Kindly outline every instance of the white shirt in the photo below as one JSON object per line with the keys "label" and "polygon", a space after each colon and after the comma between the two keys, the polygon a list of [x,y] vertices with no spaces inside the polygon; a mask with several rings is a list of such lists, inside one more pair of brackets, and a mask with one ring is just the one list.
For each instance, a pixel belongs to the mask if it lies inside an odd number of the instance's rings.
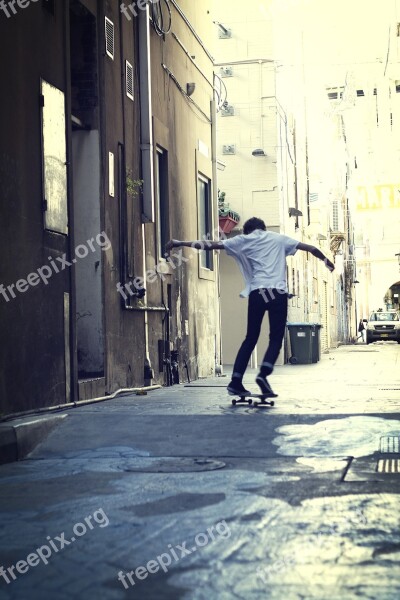
{"label": "white shirt", "polygon": [[273,288],[287,292],[286,267],[286,256],[296,254],[299,241],[278,233],[257,229],[247,235],[243,234],[222,241],[227,254],[235,258],[238,263],[246,283],[245,289],[240,293],[240,297],[248,297],[253,290],[263,288]]}

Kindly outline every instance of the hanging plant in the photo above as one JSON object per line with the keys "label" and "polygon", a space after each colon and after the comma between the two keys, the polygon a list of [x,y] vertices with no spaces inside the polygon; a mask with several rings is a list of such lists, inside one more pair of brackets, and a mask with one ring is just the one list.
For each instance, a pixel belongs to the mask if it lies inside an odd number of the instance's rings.
{"label": "hanging plant", "polygon": [[143,180],[139,179],[133,179],[133,174],[131,169],[128,169],[126,176],[126,190],[128,195],[134,200],[142,191],[143,187]]}

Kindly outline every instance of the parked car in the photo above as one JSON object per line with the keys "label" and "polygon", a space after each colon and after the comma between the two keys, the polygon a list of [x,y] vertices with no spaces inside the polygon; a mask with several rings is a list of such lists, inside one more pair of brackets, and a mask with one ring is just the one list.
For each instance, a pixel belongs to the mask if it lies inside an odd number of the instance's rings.
{"label": "parked car", "polygon": [[366,329],[366,343],[368,344],[380,340],[392,340],[397,341],[400,345],[400,317],[398,311],[375,311],[370,314]]}

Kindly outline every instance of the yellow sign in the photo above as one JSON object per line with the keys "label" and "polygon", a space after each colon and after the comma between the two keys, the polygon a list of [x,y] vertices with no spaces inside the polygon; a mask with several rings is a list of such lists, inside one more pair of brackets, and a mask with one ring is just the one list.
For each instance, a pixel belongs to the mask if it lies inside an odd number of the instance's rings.
{"label": "yellow sign", "polygon": [[390,208],[400,208],[400,184],[383,184],[385,185],[363,186],[357,187],[357,210],[383,209]]}

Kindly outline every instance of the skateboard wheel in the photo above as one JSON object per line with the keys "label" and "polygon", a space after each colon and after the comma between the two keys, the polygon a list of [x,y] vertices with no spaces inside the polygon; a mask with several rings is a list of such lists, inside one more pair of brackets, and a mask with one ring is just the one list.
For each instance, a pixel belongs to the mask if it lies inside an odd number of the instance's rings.
{"label": "skateboard wheel", "polygon": [[297,357],[293,356],[289,359],[289,363],[293,365],[298,364],[298,360]]}
{"label": "skateboard wheel", "polygon": [[234,405],[235,407],[236,403],[236,399],[233,399],[232,401],[232,405]]}
{"label": "skateboard wheel", "polygon": [[251,405],[252,405],[252,399],[248,399],[248,404]]}
{"label": "skateboard wheel", "polygon": [[271,406],[274,406],[275,404],[274,400],[271,401]]}

